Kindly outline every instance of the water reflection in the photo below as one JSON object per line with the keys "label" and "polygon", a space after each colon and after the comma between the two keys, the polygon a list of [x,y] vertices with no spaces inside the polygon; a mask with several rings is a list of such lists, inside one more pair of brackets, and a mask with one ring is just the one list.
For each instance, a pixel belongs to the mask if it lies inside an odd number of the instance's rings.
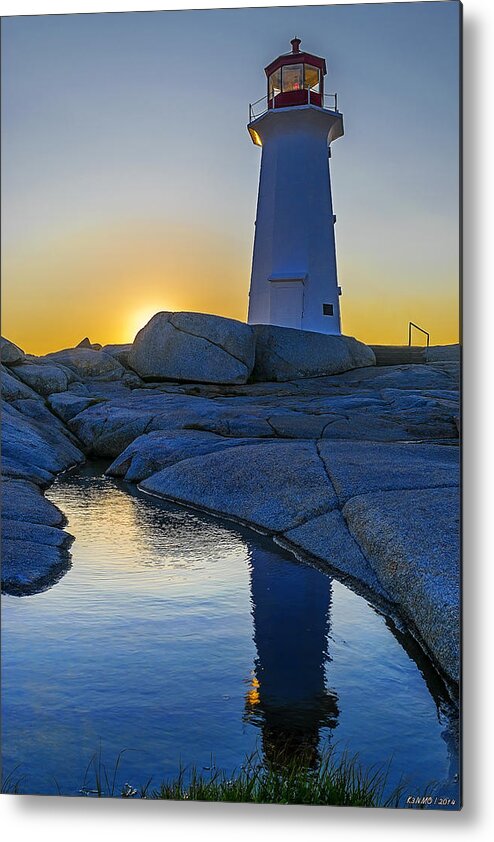
{"label": "water reflection", "polygon": [[126,753],[121,779],[139,785],[152,775],[155,783],[176,774],[180,762],[208,766],[212,754],[219,769],[234,770],[260,742],[267,758],[303,756],[313,766],[328,738],[359,754],[364,765],[385,762],[394,755],[392,786],[403,772],[417,785],[448,776],[448,763],[456,754],[444,688],[427,659],[408,634],[399,631],[341,583],[304,564],[252,531],[144,496],[132,486],[103,477],[97,465],[59,479],[47,494],[68,515],[68,529],[74,536],[72,570],[49,591],[23,599],[6,597],[3,614],[3,737],[4,769],[20,765],[29,775],[29,792],[53,792],[55,777],[65,792],[79,792],[86,764],[102,738],[109,765],[125,746],[139,750]]}
{"label": "water reflection", "polygon": [[267,554],[258,550],[251,555],[251,591],[254,637],[257,653],[252,679],[246,697],[246,719],[257,723],[261,729],[263,750],[268,760],[303,758],[311,767],[317,763],[321,728],[336,728],[338,716],[338,695],[325,687],[325,667],[329,657],[328,648],[332,594],[332,580],[306,565],[290,562],[290,577],[280,577],[280,571]]}

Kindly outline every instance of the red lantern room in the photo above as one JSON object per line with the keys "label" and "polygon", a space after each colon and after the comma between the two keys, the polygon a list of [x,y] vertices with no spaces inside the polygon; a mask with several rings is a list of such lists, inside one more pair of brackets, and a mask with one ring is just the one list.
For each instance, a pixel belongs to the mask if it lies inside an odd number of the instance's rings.
{"label": "red lantern room", "polygon": [[326,63],[324,59],[300,50],[300,39],[295,38],[291,41],[292,51],[277,58],[265,68],[267,79],[268,89],[267,96],[269,109],[303,105],[308,104],[324,107],[324,77],[326,73]]}

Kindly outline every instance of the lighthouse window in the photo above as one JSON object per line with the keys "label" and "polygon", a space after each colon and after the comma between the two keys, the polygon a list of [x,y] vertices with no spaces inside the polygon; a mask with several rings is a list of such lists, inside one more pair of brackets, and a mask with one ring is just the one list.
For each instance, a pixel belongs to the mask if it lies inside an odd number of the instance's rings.
{"label": "lighthouse window", "polygon": [[311,65],[305,65],[305,73],[304,86],[306,89],[310,89],[316,93],[320,93],[319,83],[320,85],[320,73],[319,68],[315,67]]}
{"label": "lighthouse window", "polygon": [[285,65],[282,69],[282,88],[283,92],[294,91],[303,89],[303,64],[294,64],[292,65]]}
{"label": "lighthouse window", "polygon": [[323,304],[323,315],[328,316],[333,316],[334,312],[333,304]]}
{"label": "lighthouse window", "polygon": [[277,96],[281,91],[281,68],[279,68],[269,76],[269,98],[270,100]]}

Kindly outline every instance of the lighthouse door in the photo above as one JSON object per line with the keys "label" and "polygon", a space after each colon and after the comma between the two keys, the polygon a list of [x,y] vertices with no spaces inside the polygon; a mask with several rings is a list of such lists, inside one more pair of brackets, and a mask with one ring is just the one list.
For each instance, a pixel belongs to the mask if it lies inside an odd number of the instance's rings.
{"label": "lighthouse door", "polygon": [[270,288],[270,324],[280,326],[301,329],[303,308],[303,296],[304,286],[302,280],[285,282],[279,281],[271,281]]}

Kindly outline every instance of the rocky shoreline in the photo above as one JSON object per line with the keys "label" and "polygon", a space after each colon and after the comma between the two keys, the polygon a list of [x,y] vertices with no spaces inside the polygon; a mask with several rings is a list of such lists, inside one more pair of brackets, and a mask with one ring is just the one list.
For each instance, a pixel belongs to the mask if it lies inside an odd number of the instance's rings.
{"label": "rocky shoreline", "polygon": [[395,607],[450,682],[459,680],[459,366],[456,347],[432,348],[424,365],[376,366],[372,350],[350,338],[309,335],[280,328],[252,328],[230,320],[192,314],[158,314],[130,346],[92,346],[87,339],[78,347],[39,357],[27,355],[6,340],[2,340],[3,457],[2,532],[3,550],[2,591],[18,595],[34,593],[49,586],[70,567],[70,537],[64,529],[63,516],[41,493],[58,474],[94,456],[112,460],[108,474],[137,484],[146,492],[246,523],[273,536],[277,541],[362,584],[371,593]]}

